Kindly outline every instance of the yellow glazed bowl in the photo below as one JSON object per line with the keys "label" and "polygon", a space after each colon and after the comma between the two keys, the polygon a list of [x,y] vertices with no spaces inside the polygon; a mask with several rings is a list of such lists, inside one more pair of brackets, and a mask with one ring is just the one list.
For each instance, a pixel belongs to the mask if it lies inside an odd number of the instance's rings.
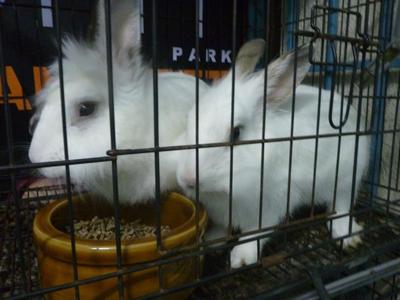
{"label": "yellow glazed bowl", "polygon": [[[34,220],[33,232],[37,250],[40,273],[41,286],[45,288],[67,283],[73,282],[73,268],[70,236],[61,230],[68,224],[68,209],[67,200],[53,202],[39,211]],[[194,244],[196,239],[196,208],[194,203],[180,194],[171,193],[164,198],[161,205],[161,224],[170,226],[172,230],[162,235],[163,249],[168,250]],[[115,242],[90,240],[76,238],[76,252],[78,276],[80,280],[103,274],[117,271],[117,259]],[[123,275],[125,299],[131,299],[160,291],[159,274],[157,266]],[[155,238],[142,238],[128,241],[122,241],[121,246],[123,268],[129,268],[139,263],[152,261],[162,257],[157,249],[157,243]],[[196,277],[197,264],[196,258],[190,257],[174,263],[167,264],[162,267],[162,280],[164,288],[171,288],[193,281]],[[118,279],[114,277],[104,280],[79,286],[80,299],[119,299],[118,288]],[[88,220],[95,216],[103,217],[113,216],[114,210],[104,205],[100,205],[98,200],[93,202],[89,194],[73,198],[75,218],[79,220]],[[140,219],[146,225],[156,225],[157,214],[154,205],[142,204],[133,206],[121,208],[121,217],[128,221]],[[47,294],[47,299],[75,299],[75,288],[69,288]],[[201,205],[199,211],[199,236],[203,237],[207,221],[207,213]],[[190,295],[191,289],[167,296],[163,299],[183,299]]]}

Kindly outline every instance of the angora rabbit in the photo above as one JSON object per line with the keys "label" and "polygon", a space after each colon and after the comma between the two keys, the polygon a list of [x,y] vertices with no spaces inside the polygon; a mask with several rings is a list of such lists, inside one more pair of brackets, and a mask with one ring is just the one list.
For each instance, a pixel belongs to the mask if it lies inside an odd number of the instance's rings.
{"label": "angora rabbit", "polygon": [[[257,62],[264,52],[265,42],[261,40],[252,40],[244,45],[239,51],[236,62],[234,110],[234,128],[231,132],[231,109],[232,71],[225,78],[211,87],[203,94],[199,108],[199,143],[229,142],[231,140],[237,142],[262,138],[265,71],[253,72]],[[266,99],[265,138],[277,140],[265,144],[262,215],[261,226],[266,227],[278,224],[286,215],[287,207],[289,176],[290,137],[295,53],[293,52],[281,57],[269,64],[266,91]],[[301,205],[311,203],[312,193],[318,104],[319,92],[321,96],[319,134],[339,133],[329,125],[329,108],[330,92],[309,86],[299,85],[295,90],[294,127],[293,136],[304,138],[294,140],[291,167],[289,214]],[[258,229],[261,173],[261,144],[236,145],[233,149],[232,226],[238,226],[244,231]],[[229,214],[227,196],[229,192],[230,160],[230,146],[222,147],[200,148],[199,153],[199,185],[200,201],[204,203],[216,229],[227,229]],[[315,184],[315,203],[333,206],[336,168],[337,164],[338,136],[318,138]],[[355,151],[355,134],[342,136],[341,143],[335,210],[338,215],[348,213],[350,209]],[[177,175],[179,184],[186,193],[193,196],[196,186],[194,150],[186,151],[179,164]],[[243,264],[249,264],[257,261],[257,240],[235,246],[231,253],[231,267],[238,267]],[[355,192],[357,192],[363,173],[367,166],[369,151],[369,139],[364,135],[359,137],[359,144],[355,183]],[[297,53],[296,85],[300,84],[309,69],[308,52],[307,48],[300,48]],[[346,216],[333,221],[332,234],[335,238],[349,234],[349,217]],[[188,114],[188,126],[186,134],[186,142],[192,145],[195,141],[195,107]],[[347,123],[342,129],[343,132],[355,132],[357,123],[357,111],[351,107]],[[333,120],[338,121],[340,114],[340,95],[334,95]],[[357,238],[349,237],[344,241],[346,245],[357,242]],[[354,232],[362,229],[355,221],[351,226]],[[222,194],[226,197],[213,197],[213,193]],[[344,100],[343,116],[347,104]]]}
{"label": "angora rabbit", "polygon": [[[94,41],[90,43],[67,38],[63,40],[63,56],[62,60],[69,160],[96,157],[104,157],[111,146],[108,101],[108,90],[106,40],[103,1],[100,0],[97,9],[97,26]],[[154,147],[153,79],[150,67],[145,64],[140,53],[140,34],[139,1],[125,0],[112,0],[111,6],[112,50],[116,143],[118,149]],[[33,163],[64,160],[60,80],[59,67],[57,61],[50,66],[51,79],[46,86],[37,96],[37,111],[31,122],[35,128],[29,152],[30,159]],[[179,137],[184,131],[186,127],[187,114],[195,99],[195,78],[180,73],[161,73],[158,77],[159,115],[159,146],[168,146],[180,144]],[[119,191],[121,201],[130,202],[142,201],[154,197],[155,185],[154,154],[150,152],[145,154],[124,155],[117,158]],[[110,161],[97,163],[73,164],[70,168],[71,179],[74,184],[104,196],[108,199],[112,199],[112,174]],[[176,174],[177,154],[173,152],[160,153],[161,191],[177,188]],[[61,178],[65,176],[65,166],[41,168],[41,173],[48,177]],[[200,92],[206,85],[200,81]]]}

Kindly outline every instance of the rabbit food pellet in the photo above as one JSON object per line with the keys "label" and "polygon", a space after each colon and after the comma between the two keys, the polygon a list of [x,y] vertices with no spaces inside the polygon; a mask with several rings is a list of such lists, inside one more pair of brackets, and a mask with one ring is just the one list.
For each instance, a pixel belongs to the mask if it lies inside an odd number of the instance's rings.
{"label": "rabbit food pellet", "polygon": [[[104,218],[100,218],[96,216],[89,220],[74,220],[74,229],[76,237],[84,239],[97,240],[111,240],[115,239],[115,225],[113,217]],[[156,237],[156,227],[142,224],[140,219],[134,221],[128,222],[122,219],[120,224],[121,240],[128,240],[147,237]],[[172,229],[167,225],[161,225],[161,234],[166,233]],[[70,232],[68,225],[65,231]]]}

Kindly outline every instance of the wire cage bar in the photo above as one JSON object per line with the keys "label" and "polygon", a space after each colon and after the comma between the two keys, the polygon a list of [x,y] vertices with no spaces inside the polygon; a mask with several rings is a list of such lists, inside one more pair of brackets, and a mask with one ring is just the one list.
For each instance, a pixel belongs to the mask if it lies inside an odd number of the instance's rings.
{"label": "wire cage bar", "polygon": [[[0,147],[0,292],[4,299],[41,299],[61,295],[84,300],[87,287],[115,282],[112,292],[92,296],[116,299],[238,299],[398,299],[400,292],[400,191],[399,187],[400,157],[399,120],[400,84],[395,33],[400,5],[397,0],[291,0],[213,1],[209,0],[125,1],[100,0],[96,1],[28,1],[0,0]],[[108,191],[109,211],[113,221],[115,268],[90,277],[81,270],[80,238],[75,227],[81,209],[75,200],[90,191],[90,185],[82,187],[76,181],[78,168],[83,166],[88,177],[92,169],[99,168],[110,179],[96,183],[99,191]],[[39,267],[45,255],[34,240],[33,223],[37,213],[66,199],[66,234],[70,244],[71,278],[59,284],[47,285]],[[153,198],[155,258],[131,263],[123,236],[126,212],[126,181],[135,189],[136,168],[151,180],[141,183],[140,188],[150,190],[139,203]],[[192,243],[171,248],[163,232],[164,198],[170,188],[186,193],[177,171],[168,173],[170,165],[184,159],[192,152],[192,168],[193,234]],[[22,103],[33,132],[38,129],[50,98],[57,106],[59,118],[49,125],[49,131],[59,126],[61,154],[45,159],[28,159],[28,150],[34,143],[30,136],[24,145],[25,159],[19,160],[16,148],[29,132],[17,104]],[[102,107],[87,95],[74,105],[72,85],[82,68],[85,79],[95,77],[104,86],[90,87],[99,95],[104,91],[104,118],[106,125],[96,139],[105,141],[106,147],[95,145],[95,139],[81,135],[82,145],[71,143],[77,131],[89,127],[88,118],[81,124],[78,118],[99,114]],[[271,200],[267,197],[275,170],[268,169],[268,155],[278,146],[287,156],[278,164],[285,174],[281,199],[282,213],[280,222],[268,223],[264,217]],[[214,181],[226,179],[225,189],[213,191],[225,201],[217,213],[204,202],[204,179],[205,152],[219,155],[213,168],[224,161],[227,172],[215,177]],[[314,88],[315,122],[310,125],[310,132],[300,130],[299,113],[304,107],[298,86],[303,61],[309,63],[302,82]],[[279,69],[270,69],[275,62],[293,55],[286,77],[290,84],[286,107],[276,109],[271,86]],[[239,139],[247,127],[237,121],[242,109],[242,98],[251,99],[257,88],[260,103],[249,119],[260,120],[259,134]],[[249,201],[239,189],[246,184],[239,180],[249,180],[257,212],[245,217],[256,226],[238,227],[238,195]],[[258,37],[267,42],[260,62],[243,64],[242,45]],[[298,187],[298,146],[302,143],[312,144],[304,176],[310,179],[308,187]],[[130,278],[156,270],[155,289],[134,296],[130,289],[139,283]],[[257,170],[257,178],[236,177],[241,160],[238,149],[251,149],[258,164],[245,166],[242,171]],[[333,193],[326,202],[320,200],[321,169],[331,161],[336,162],[329,171]],[[256,259],[238,267],[232,257],[235,250],[256,243]],[[275,121],[270,112],[289,116],[281,135],[272,135],[270,129]],[[175,275],[186,275],[183,268],[193,266],[188,280],[173,285],[169,280],[171,266],[175,266]],[[136,143],[125,143],[120,131],[129,122],[139,125],[134,128],[127,126]],[[37,174],[47,170],[62,170],[55,180],[37,179]],[[350,189],[347,209],[341,209],[340,192],[344,185]],[[186,129],[172,142],[166,141],[165,134],[172,134],[178,123]],[[337,236],[333,233],[336,223],[346,219],[346,234]],[[364,152],[369,151],[367,171],[358,185]],[[44,86],[45,74],[42,69],[54,54],[55,62],[49,68],[50,78]],[[331,157],[324,158],[323,144],[335,139]],[[223,139],[204,138],[204,128],[216,135],[226,126]],[[209,227],[206,231],[201,225],[203,206],[209,212]],[[207,106],[225,96],[227,105],[206,111]],[[219,120],[204,118],[204,112],[212,115],[218,109],[225,112]],[[351,138],[353,147],[343,167],[343,152]],[[90,155],[76,155],[76,148],[85,147],[90,144]],[[211,229],[226,220],[225,228],[214,237]],[[133,102],[135,110],[122,123],[120,115],[130,109]],[[46,51],[48,36],[54,37],[54,49]],[[296,193],[304,193],[302,204],[293,209],[298,202]],[[32,64],[35,70],[32,79],[25,74]],[[136,97],[121,99],[121,94],[136,92]],[[78,39],[67,38],[63,31],[76,33]],[[31,42],[32,55],[23,49],[25,43]],[[215,121],[218,126],[211,130],[203,124]],[[51,148],[52,136],[42,146]],[[346,244],[349,239],[357,240],[362,244]],[[165,110],[167,103],[173,103],[175,109]],[[220,94],[214,99],[211,91],[218,89]],[[85,67],[85,60],[99,64]],[[28,18],[34,27],[22,25]],[[145,133],[150,136],[144,143],[140,140]],[[350,169],[344,181],[343,168]],[[135,119],[144,120],[145,124],[134,123]],[[78,94],[86,95],[81,85]],[[253,90],[245,90],[245,81]],[[35,100],[26,95],[38,94]],[[327,122],[331,130],[323,131]],[[249,101],[244,110],[252,109]],[[245,74],[249,64],[254,68]],[[35,112],[28,108],[32,101]],[[11,77],[14,68],[18,76]],[[136,160],[142,164],[129,165]],[[253,84],[260,77],[260,85]]]}

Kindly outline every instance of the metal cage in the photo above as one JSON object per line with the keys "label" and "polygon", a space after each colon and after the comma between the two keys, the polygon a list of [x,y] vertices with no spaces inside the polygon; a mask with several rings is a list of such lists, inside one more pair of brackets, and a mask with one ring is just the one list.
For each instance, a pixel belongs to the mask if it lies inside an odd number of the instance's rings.
{"label": "metal cage", "polygon": [[[4,299],[41,299],[64,290],[73,290],[74,299],[82,299],[80,287],[112,278],[116,280],[115,294],[118,299],[127,299],[124,277],[153,267],[158,269],[159,290],[138,298],[149,299],[171,296],[179,298],[179,292],[193,289],[189,299],[350,299],[400,299],[400,226],[399,177],[400,171],[399,128],[400,74],[397,61],[400,8],[397,0],[348,0],[224,1],[216,11],[211,10],[216,1],[141,1],[142,45],[152,73],[153,112],[154,142],[152,147],[121,149],[117,147],[114,103],[115,84],[113,76],[112,29],[112,1],[104,0],[105,35],[110,139],[110,148],[101,156],[70,159],[65,104],[63,69],[63,31],[76,32],[88,40],[94,36],[85,34],[95,30],[90,20],[97,1],[30,1],[0,0],[0,107],[2,111],[0,134],[4,156],[0,166],[0,252],[0,291]],[[221,41],[212,40],[214,28],[208,27],[206,14],[216,15],[215,20],[221,20],[219,31],[229,44],[233,69],[238,50],[245,41],[258,37],[267,40],[266,59],[257,68],[268,72],[268,62],[285,53],[305,44],[309,45],[311,67],[305,79],[307,84],[336,93],[342,97],[341,120],[329,119],[337,134],[321,134],[317,125],[314,135],[294,135],[296,94],[291,94],[292,112],[291,133],[289,137],[270,138],[265,136],[265,126],[260,139],[199,144],[199,130],[200,80],[210,81],[225,75],[230,63],[214,65],[204,59],[198,59],[198,54]],[[312,190],[315,190],[318,143],[323,138],[338,137],[338,146],[345,135],[355,137],[354,174],[356,170],[359,138],[368,135],[371,139],[369,166],[360,191],[353,191],[349,216],[364,224],[364,229],[336,239],[331,236],[326,225],[348,215],[335,215],[335,206],[326,208],[317,205],[318,199],[307,199],[308,206],[291,215],[288,208],[283,223],[267,227],[260,222],[256,230],[239,232],[234,228],[232,218],[234,182],[232,172],[235,147],[257,144],[263,151],[270,143],[287,142],[290,147],[289,164],[282,167],[289,172],[288,191],[284,201],[290,201],[290,193],[293,143],[302,139],[315,142]],[[76,210],[72,201],[76,191],[71,181],[71,169],[77,164],[108,163],[112,177],[112,202],[115,221],[116,271],[92,277],[79,275],[76,258],[76,236],[73,229],[69,233],[73,263],[73,279],[58,286],[41,287],[37,256],[32,235],[32,223],[37,210],[62,199],[68,200],[68,224],[72,229]],[[171,151],[190,150],[195,152],[196,184],[199,185],[199,154],[203,149],[226,147],[230,152],[230,170],[228,204],[229,221],[227,235],[215,240],[199,239],[199,214],[196,214],[197,239],[193,246],[170,251],[164,249],[161,233],[160,200],[162,196],[160,170],[160,156]],[[132,156],[146,153],[153,155],[155,175],[156,238],[158,250],[162,258],[126,267],[121,249],[121,212],[120,208],[118,162],[121,156]],[[29,143],[28,120],[32,114],[29,97],[40,90],[47,75],[41,68],[48,64],[51,53],[55,54],[59,75],[64,156],[58,160],[31,163],[26,160],[27,148],[22,139]],[[194,106],[196,110],[196,143],[169,146],[159,145],[159,69],[186,69],[195,76]],[[171,287],[166,286],[163,276],[166,266],[193,257],[196,263],[195,279],[188,283]],[[235,269],[230,267],[229,254],[233,247],[251,241],[258,241],[258,262]],[[175,39],[187,37],[188,31],[196,59],[179,66],[161,50],[170,51]],[[35,187],[34,174],[40,168],[62,166],[66,175],[64,185],[55,185],[51,181]],[[342,132],[347,116],[343,99],[365,118],[363,124],[359,121],[356,131]],[[260,157],[260,178],[254,185],[260,188],[260,204],[266,203],[263,195],[264,158]],[[359,236],[362,240],[361,246],[344,249],[343,240],[350,236]],[[35,57],[34,83],[26,73],[27,54]],[[232,76],[231,130],[234,126],[235,76]],[[54,50],[44,49],[44,35],[56,37]],[[16,91],[11,67],[18,68],[22,88]],[[23,48],[28,41],[23,31],[30,32],[34,38],[29,50]],[[34,28],[23,28],[24,18],[32,18]],[[19,104],[26,115],[20,119],[15,109]],[[198,187],[194,200],[197,209],[201,204]],[[179,33],[164,34],[168,25],[171,31],[181,28]],[[181,11],[185,5],[189,7],[187,16]],[[267,237],[268,241],[262,249],[261,240]],[[10,54],[10,46],[15,46],[16,52]],[[262,209],[254,219],[261,220]]]}

